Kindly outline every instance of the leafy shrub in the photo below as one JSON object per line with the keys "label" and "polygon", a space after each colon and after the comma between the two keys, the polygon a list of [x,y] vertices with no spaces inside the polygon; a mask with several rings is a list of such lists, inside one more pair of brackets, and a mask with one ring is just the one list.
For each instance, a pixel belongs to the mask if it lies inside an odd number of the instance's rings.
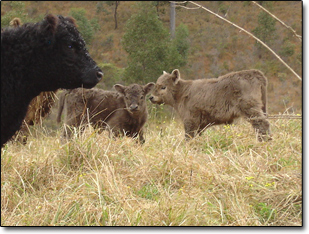
{"label": "leafy shrub", "polygon": [[102,13],[107,14],[111,13],[106,9],[105,9],[104,5],[106,4],[105,1],[99,1],[96,6],[96,13],[98,14]]}
{"label": "leafy shrub", "polygon": [[282,56],[284,56],[289,57],[293,55],[295,51],[295,45],[288,41],[286,41],[279,54]]}
{"label": "leafy shrub", "polygon": [[108,51],[112,50],[113,44],[114,46],[114,39],[113,41],[114,35],[115,34],[111,34],[107,36],[105,40],[101,42],[101,45],[104,50],[104,51]]}
{"label": "leafy shrub", "polygon": [[91,21],[86,18],[86,10],[83,8],[72,8],[70,12],[70,15],[77,21],[78,29],[82,35],[87,44],[91,44],[92,39],[93,40],[95,28],[91,23]]}
{"label": "leafy shrub", "polygon": [[[276,29],[275,24],[276,24],[276,20],[270,16],[267,12],[262,11],[258,16],[258,26],[252,31],[254,35],[255,35],[261,40],[267,44],[267,43],[271,43],[273,39],[275,39],[276,34],[275,33]],[[259,43],[257,43],[257,44],[259,48],[263,46]]]}
{"label": "leafy shrub", "polygon": [[173,44],[175,45],[178,52],[181,56],[181,61],[179,62],[180,66],[182,66],[186,65],[187,61],[188,53],[190,45],[189,38],[189,31],[187,25],[186,25],[182,23],[176,28],[175,39],[173,40]]}
{"label": "leafy shrub", "polygon": [[[16,17],[20,18],[22,22],[30,22],[28,15],[25,11],[25,3],[21,1],[12,1],[8,3],[12,10],[9,11],[4,14],[6,15],[1,15],[1,28],[9,26],[10,21],[14,18]],[[2,2],[1,4],[3,4]]]}
{"label": "leafy shrub", "polygon": [[117,67],[113,64],[109,63],[100,63],[98,65],[104,73],[103,80],[97,85],[99,88],[110,89],[112,88],[114,84],[119,83],[123,83],[123,69]]}
{"label": "leafy shrub", "polygon": [[[139,11],[130,18],[127,22],[124,37],[123,35],[122,44],[125,50],[128,54],[128,65],[125,70],[124,77],[127,82],[135,82],[146,83],[150,81],[153,81],[154,77],[158,77],[162,72],[163,70],[170,71],[176,67],[179,67],[185,63],[177,49],[177,45],[172,43],[168,29],[164,27],[163,23],[159,19],[153,4],[146,2],[139,2],[137,6],[139,7]],[[186,49],[182,52],[186,54]],[[179,43],[178,48],[181,48]]]}

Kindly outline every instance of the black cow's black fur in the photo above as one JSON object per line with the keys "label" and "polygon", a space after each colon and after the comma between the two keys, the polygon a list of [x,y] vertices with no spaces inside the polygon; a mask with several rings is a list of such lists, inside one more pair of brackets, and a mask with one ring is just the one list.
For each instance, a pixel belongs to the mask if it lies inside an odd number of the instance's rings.
{"label": "black cow's black fur", "polygon": [[51,91],[60,88],[72,89],[77,87],[92,88],[102,78],[103,74],[91,57],[85,47],[85,43],[77,29],[73,18],[69,17],[55,16],[50,14],[45,17],[43,21],[35,24],[31,23],[27,23],[20,27],[4,29],[1,33],[1,147],[7,142],[20,127],[26,113],[30,101],[42,91]]}

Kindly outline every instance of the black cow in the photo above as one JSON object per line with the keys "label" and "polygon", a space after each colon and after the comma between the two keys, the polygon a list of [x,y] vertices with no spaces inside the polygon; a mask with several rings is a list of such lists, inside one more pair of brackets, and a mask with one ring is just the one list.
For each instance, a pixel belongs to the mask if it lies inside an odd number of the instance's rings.
{"label": "black cow", "polygon": [[91,88],[97,84],[104,75],[90,56],[85,46],[85,42],[76,28],[75,20],[70,17],[57,16],[49,14],[40,23],[27,23],[20,27],[14,28],[6,28],[1,33],[1,147],[8,141],[21,126],[22,121],[25,117],[29,103],[35,97],[42,91],[51,91],[60,88],[72,89],[78,87]]}

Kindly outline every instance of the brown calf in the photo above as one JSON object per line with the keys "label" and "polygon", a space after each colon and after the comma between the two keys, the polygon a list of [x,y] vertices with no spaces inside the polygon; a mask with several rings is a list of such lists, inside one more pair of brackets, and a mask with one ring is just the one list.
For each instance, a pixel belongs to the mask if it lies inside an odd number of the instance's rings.
{"label": "brown calf", "polygon": [[28,109],[25,117],[20,128],[13,137],[14,140],[26,144],[28,135],[30,134],[29,130],[29,126],[34,126],[32,125],[38,124],[46,117],[48,116],[51,110],[51,109],[55,102],[56,98],[55,92],[51,91],[46,91],[48,92],[41,92],[37,97],[33,98],[28,107]]}
{"label": "brown calf", "polygon": [[[143,126],[147,119],[148,115],[145,96],[151,91],[154,86],[154,83],[149,83],[143,86],[136,84],[125,86],[118,84],[114,85],[115,91],[107,91],[95,88],[88,90],[80,88],[64,92],[60,98],[57,120],[58,124],[61,119],[61,114],[64,107],[65,106],[66,113],[65,126],[77,127],[88,122],[95,128],[99,127],[108,130],[116,136],[125,135],[134,138],[138,136],[141,143],[144,143],[143,130]],[[68,138],[72,134],[68,127],[65,127],[63,135]]]}
{"label": "brown calf", "polygon": [[241,117],[246,117],[257,133],[259,141],[265,140],[270,140],[269,133],[269,123],[266,119],[266,105],[267,97],[266,93],[267,79],[259,70],[248,70],[233,72],[217,78],[209,79],[187,80],[181,79],[179,70],[175,69],[171,74],[165,72],[158,78],[152,95],[149,99],[155,104],[166,104],[172,106],[179,114],[184,124],[186,138],[189,139],[200,133],[209,126],[221,124],[231,124],[235,118]]}

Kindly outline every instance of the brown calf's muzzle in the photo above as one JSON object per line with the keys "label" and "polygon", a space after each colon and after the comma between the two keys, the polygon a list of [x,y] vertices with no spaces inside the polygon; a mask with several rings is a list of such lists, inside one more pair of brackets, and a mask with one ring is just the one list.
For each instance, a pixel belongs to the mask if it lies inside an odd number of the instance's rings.
{"label": "brown calf's muzzle", "polygon": [[152,95],[152,96],[149,97],[149,100],[154,104],[162,104],[163,102],[161,100],[160,101],[158,97]]}

